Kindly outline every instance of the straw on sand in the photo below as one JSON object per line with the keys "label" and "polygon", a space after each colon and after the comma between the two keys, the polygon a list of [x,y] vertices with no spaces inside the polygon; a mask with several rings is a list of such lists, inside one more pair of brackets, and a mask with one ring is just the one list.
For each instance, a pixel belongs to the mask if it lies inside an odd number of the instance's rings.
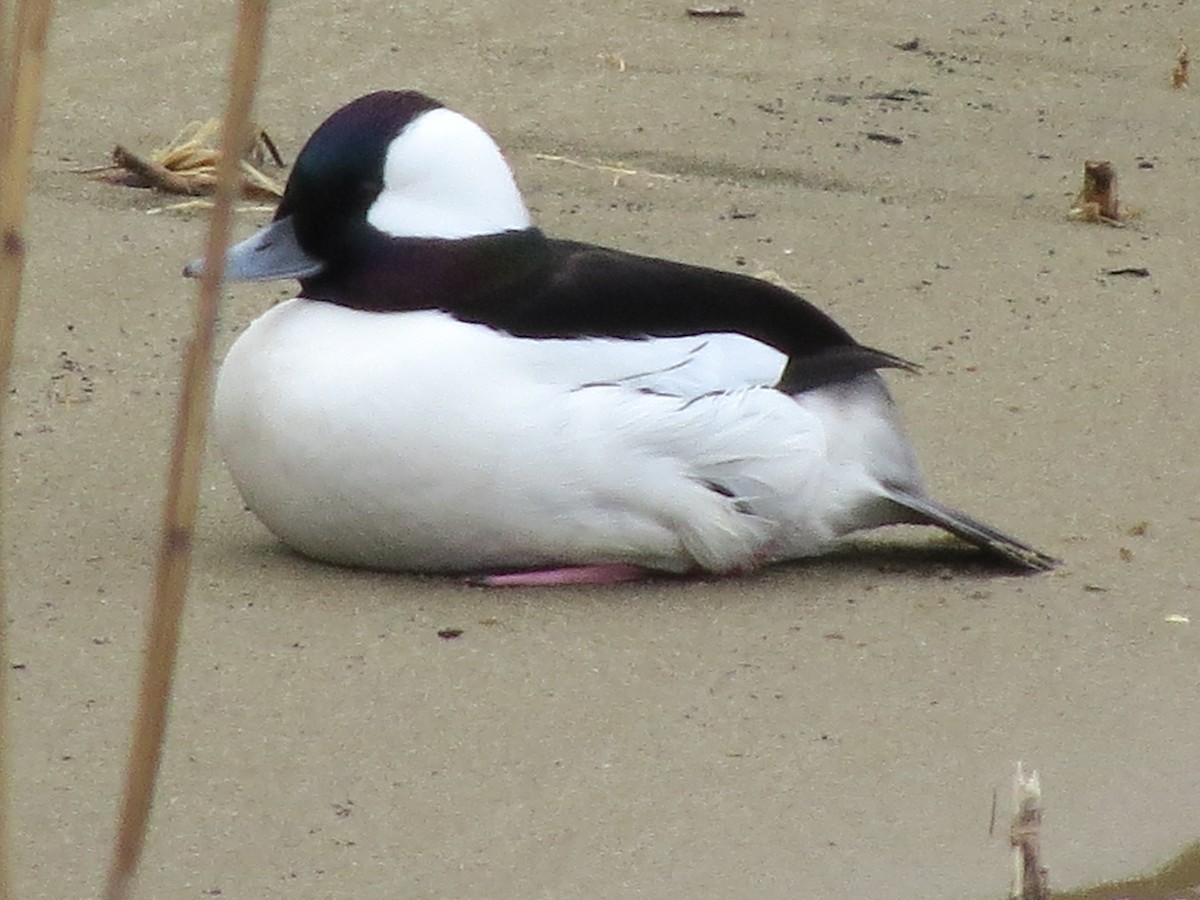
{"label": "straw on sand", "polygon": [[191,556],[190,552],[197,504],[198,483],[211,390],[211,361],[220,286],[223,276],[233,208],[240,185],[239,149],[245,142],[259,70],[269,0],[241,0],[237,36],[231,68],[229,97],[218,167],[218,189],[207,238],[205,266],[198,293],[193,335],[186,352],[155,579],[153,611],[147,634],[138,709],[127,768],[123,803],[105,895],[106,900],[129,898],[144,842],[166,726],[166,717]]}
{"label": "straw on sand", "polygon": [[[30,164],[40,99],[51,7],[51,0],[21,0],[13,15],[0,0],[0,120],[7,132],[0,146],[0,405],[6,396],[13,351],[13,340],[24,266],[24,243],[22,231],[29,183]],[[0,900],[11,897],[8,875],[8,830],[9,814],[7,750],[4,738],[7,719],[6,651],[7,607],[3,570],[0,566]]]}
{"label": "straw on sand", "polygon": [[[216,192],[220,151],[221,121],[212,119],[201,123],[192,123],[168,145],[147,155],[141,155],[119,144],[112,150],[112,165],[78,171],[112,183],[151,188],[167,194],[205,197]],[[265,130],[255,128],[255,134],[238,151],[242,178],[240,191],[246,198],[275,201],[283,196],[283,184],[264,170],[263,164],[269,158],[279,167],[284,166],[277,149]]]}

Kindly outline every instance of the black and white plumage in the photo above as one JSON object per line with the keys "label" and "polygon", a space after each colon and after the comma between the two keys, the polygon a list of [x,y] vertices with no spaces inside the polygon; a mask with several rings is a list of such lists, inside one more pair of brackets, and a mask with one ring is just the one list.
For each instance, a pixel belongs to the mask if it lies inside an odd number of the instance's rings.
{"label": "black and white plumage", "polygon": [[232,280],[300,279],[301,294],[259,317],[233,345],[217,379],[214,422],[218,443],[247,505],[282,540],[307,555],[337,563],[408,571],[487,572],[585,567],[588,573],[742,571],[760,564],[819,553],[847,532],[893,523],[936,524],[1023,568],[1050,569],[1054,559],[930,498],[879,368],[912,366],[891,354],[863,346],[812,303],[759,279],[547,237],[533,225],[503,155],[476,124],[417,92],[378,92],[340,108],[318,128],[299,155],[274,222],[230,251],[227,274]]}

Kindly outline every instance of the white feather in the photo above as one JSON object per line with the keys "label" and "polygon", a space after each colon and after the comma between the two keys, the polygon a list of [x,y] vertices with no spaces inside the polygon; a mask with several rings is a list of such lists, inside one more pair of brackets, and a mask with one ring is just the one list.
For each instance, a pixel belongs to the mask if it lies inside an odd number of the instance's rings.
{"label": "white feather", "polygon": [[509,168],[498,146],[479,126],[462,115],[443,107],[423,113],[406,126],[390,145],[384,162],[383,189],[366,214],[368,223],[390,236],[456,239],[529,228],[532,223]]}
{"label": "white feather", "polygon": [[872,373],[847,384],[790,397],[769,387],[783,366],[782,354],[738,334],[631,341],[606,339],[538,340],[517,338],[437,312],[369,313],[297,298],[281,304],[254,322],[232,347],[218,377],[214,426],[225,460],[249,507],[285,542],[316,558],[363,566],[433,571],[463,571],[620,561],[668,571],[741,569],[768,560],[810,554],[844,532],[876,523],[882,508],[898,514],[879,488],[881,479],[920,484],[912,456],[881,379]]}

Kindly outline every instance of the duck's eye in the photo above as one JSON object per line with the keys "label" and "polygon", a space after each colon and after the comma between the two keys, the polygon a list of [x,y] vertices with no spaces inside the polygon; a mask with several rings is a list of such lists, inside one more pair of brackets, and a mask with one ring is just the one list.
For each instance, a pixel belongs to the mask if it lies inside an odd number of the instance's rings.
{"label": "duck's eye", "polygon": [[368,179],[359,183],[357,190],[358,198],[364,205],[369,206],[376,199],[383,189],[383,182],[378,179]]}

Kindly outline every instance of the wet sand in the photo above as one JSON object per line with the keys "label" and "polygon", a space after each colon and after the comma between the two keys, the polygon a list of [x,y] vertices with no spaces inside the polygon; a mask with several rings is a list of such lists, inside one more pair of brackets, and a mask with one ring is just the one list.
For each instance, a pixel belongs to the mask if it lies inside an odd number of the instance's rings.
{"label": "wet sand", "polygon": [[[324,115],[361,92],[416,86],[481,121],[506,148],[538,221],[552,233],[750,273],[775,272],[869,343],[922,363],[921,376],[889,376],[937,494],[1067,560],[1052,576],[1016,577],[924,529],[892,531],[827,557],[741,577],[589,589],[486,592],[453,581],[331,569],[290,555],[245,511],[214,453],[205,469],[197,549],[169,739],[142,879],[143,897],[645,897],[996,898],[1008,889],[1007,788],[1015,760],[1041,771],[1047,810],[1042,850],[1060,889],[1150,871],[1199,836],[1200,492],[1196,289],[1198,95],[1169,88],[1179,34],[1200,40],[1197,11],[1177,3],[1071,5],[1066,11],[1021,3],[747,3],[740,21],[692,21],[679,5],[561,3],[517,12],[508,4],[276,3],[257,117],[290,158]],[[221,109],[232,16],[223,2],[106,2],[62,6],[56,21],[28,233],[30,253],[7,430],[15,873],[18,897],[95,896],[107,861],[134,698],[179,365],[195,288],[177,273],[202,245],[203,217],[150,212],[163,198],[87,180],[71,170],[103,163],[116,142],[148,150]],[[1138,220],[1124,230],[1066,221],[1086,158],[1112,159]],[[221,345],[291,287],[269,284],[228,293]],[[620,177],[538,155],[620,164],[639,173]],[[1150,277],[1104,275],[1104,271],[1144,266]]]}

